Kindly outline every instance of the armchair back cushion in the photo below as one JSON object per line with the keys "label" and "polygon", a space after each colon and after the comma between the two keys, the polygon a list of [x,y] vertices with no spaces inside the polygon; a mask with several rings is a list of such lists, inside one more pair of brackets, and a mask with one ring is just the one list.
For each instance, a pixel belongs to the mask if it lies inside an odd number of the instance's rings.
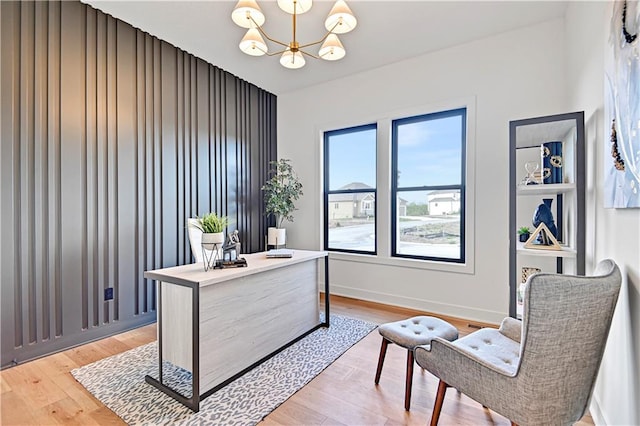
{"label": "armchair back cushion", "polygon": [[531,409],[549,413],[550,418],[562,417],[561,424],[575,422],[583,416],[595,382],[605,346],[620,287],[621,279],[619,269],[612,260],[606,260],[599,264],[594,276],[587,277],[540,273],[532,276],[525,290],[522,335],[522,348],[519,373],[523,378],[521,392],[525,400],[532,404]]}

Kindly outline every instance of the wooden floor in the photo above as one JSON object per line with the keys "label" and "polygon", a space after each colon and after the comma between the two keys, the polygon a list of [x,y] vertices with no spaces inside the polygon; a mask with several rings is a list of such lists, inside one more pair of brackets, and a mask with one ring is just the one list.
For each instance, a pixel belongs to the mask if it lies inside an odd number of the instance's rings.
{"label": "wooden floor", "polygon": [[[375,386],[373,382],[380,346],[380,335],[374,331],[354,346],[323,372],[268,416],[261,424],[265,426],[314,424],[333,425],[376,425],[425,424],[429,421],[438,379],[417,367],[414,373],[413,392],[411,412],[403,409],[406,350],[393,345],[389,346],[379,386]],[[66,424],[93,425],[124,424],[119,418],[97,400],[70,375],[70,370],[156,340],[156,326],[150,325],[20,365],[0,372],[0,425],[37,425]],[[508,420],[451,389],[447,392],[440,420],[440,425],[509,425]],[[420,312],[332,296],[331,312],[378,323],[400,320]],[[482,325],[444,317],[459,329],[462,336]],[[592,419],[586,415],[577,425],[593,425]]]}

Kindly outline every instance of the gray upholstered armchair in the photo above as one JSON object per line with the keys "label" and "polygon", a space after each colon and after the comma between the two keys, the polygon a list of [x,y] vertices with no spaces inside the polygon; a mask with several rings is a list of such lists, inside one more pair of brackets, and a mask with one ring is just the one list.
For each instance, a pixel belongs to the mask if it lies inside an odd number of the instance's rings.
{"label": "gray upholstered armchair", "polygon": [[473,399],[520,425],[571,424],[579,420],[585,413],[601,361],[621,283],[621,275],[614,261],[604,260],[598,265],[594,275],[587,277],[542,273],[531,276],[525,289],[523,322],[507,317],[499,329],[482,329],[453,342],[435,337],[430,346],[416,347],[415,361],[440,379],[431,424],[437,424],[446,388],[452,386]]}

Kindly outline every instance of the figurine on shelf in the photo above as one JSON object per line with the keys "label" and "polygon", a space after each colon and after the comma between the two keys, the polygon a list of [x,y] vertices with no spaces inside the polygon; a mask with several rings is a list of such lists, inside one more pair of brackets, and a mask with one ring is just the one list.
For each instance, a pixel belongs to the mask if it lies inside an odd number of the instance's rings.
{"label": "figurine on shelf", "polygon": [[539,171],[540,166],[538,162],[530,161],[525,163],[525,169],[527,173],[521,184],[526,185],[535,185],[539,183],[540,176]]}

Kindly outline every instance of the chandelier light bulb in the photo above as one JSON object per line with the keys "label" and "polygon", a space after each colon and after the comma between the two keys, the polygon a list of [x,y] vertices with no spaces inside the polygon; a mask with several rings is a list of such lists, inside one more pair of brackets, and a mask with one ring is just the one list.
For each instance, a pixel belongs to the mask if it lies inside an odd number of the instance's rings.
{"label": "chandelier light bulb", "polygon": [[330,31],[336,34],[343,34],[351,31],[357,26],[357,20],[344,0],[337,0],[325,21],[325,28]]}
{"label": "chandelier light bulb", "polygon": [[312,0],[277,0],[278,6],[285,12],[290,14],[294,14],[294,9],[296,14],[302,14],[310,10],[312,6]]}
{"label": "chandelier light bulb", "polygon": [[252,56],[262,56],[268,52],[268,47],[265,42],[263,38],[259,32],[256,28],[250,28],[245,35],[239,44],[240,50],[245,53]]}
{"label": "chandelier light bulb", "polygon": [[336,34],[330,34],[322,45],[319,51],[319,56],[323,59],[332,61],[341,59],[345,56],[346,52],[341,42]]}
{"label": "chandelier light bulb", "polygon": [[292,69],[297,69],[302,68],[305,64],[305,60],[303,54],[298,51],[293,52],[288,48],[283,54],[280,60],[281,65],[287,68]]}
{"label": "chandelier light bulb", "polygon": [[256,26],[254,25],[261,26],[265,23],[265,17],[256,1],[254,0],[239,0],[231,15],[234,23],[243,28],[252,28]]}

